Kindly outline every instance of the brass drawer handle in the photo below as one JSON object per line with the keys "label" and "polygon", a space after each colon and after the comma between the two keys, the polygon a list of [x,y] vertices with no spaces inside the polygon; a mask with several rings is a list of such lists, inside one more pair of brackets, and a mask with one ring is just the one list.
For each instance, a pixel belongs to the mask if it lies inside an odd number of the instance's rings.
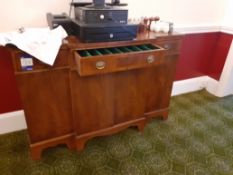
{"label": "brass drawer handle", "polygon": [[104,61],[97,61],[96,64],[96,69],[100,70],[105,68],[106,64]]}
{"label": "brass drawer handle", "polygon": [[147,57],[147,62],[150,64],[154,62],[155,61],[155,57],[152,55],[151,55]]}

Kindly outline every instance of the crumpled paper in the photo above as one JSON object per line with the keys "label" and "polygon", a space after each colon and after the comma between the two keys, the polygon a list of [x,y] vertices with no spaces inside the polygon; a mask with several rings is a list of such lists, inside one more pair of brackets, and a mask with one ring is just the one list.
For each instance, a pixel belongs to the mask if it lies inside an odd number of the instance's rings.
{"label": "crumpled paper", "polygon": [[27,53],[41,61],[47,64],[52,66],[54,63],[59,50],[62,43],[62,40],[68,36],[66,32],[62,26],[59,26],[51,31],[49,28],[28,28],[6,33],[0,33],[0,45],[4,46],[8,44],[12,44],[16,46],[23,51]]}

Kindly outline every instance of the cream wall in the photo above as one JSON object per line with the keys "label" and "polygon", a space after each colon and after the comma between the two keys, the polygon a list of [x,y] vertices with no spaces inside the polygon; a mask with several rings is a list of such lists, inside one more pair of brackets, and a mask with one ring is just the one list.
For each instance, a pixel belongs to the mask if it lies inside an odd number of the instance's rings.
{"label": "cream wall", "polygon": [[16,29],[20,27],[42,27],[47,25],[46,18],[46,13],[49,12],[59,13],[64,12],[68,12],[69,10],[69,0],[0,0],[0,22],[1,20],[0,27],[0,32],[3,32]]}
{"label": "cream wall", "polygon": [[170,21],[174,22],[176,26],[181,26],[179,27],[188,26],[211,25],[220,25],[224,17],[225,13],[225,8],[226,10],[228,0],[145,0],[141,1],[137,0],[128,0],[130,7],[130,16],[136,17],[145,16],[149,16],[153,15],[154,16],[158,15],[161,19]]}
{"label": "cream wall", "polygon": [[232,27],[233,27],[233,1],[232,0],[228,0],[227,9],[226,10],[225,17],[223,21],[223,26]]}
{"label": "cream wall", "polygon": [[[227,7],[227,2],[231,0],[142,0],[123,0],[129,3],[129,14],[130,18],[139,18],[142,16],[160,16],[164,20],[173,21],[176,26],[188,26],[211,25],[220,25],[224,19],[225,11]],[[13,0],[15,1],[0,0],[1,4],[0,9],[0,32],[4,32],[16,29],[20,27],[42,27],[47,25],[45,15],[48,12],[59,13],[64,12],[68,13],[70,0]]]}

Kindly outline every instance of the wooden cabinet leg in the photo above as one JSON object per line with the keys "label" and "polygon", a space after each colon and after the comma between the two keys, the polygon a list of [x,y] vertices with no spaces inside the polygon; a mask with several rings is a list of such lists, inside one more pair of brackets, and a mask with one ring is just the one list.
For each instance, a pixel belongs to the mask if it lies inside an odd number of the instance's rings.
{"label": "wooden cabinet leg", "polygon": [[31,157],[33,160],[37,160],[41,159],[41,155],[43,150],[43,148],[37,147],[31,147],[30,149]]}
{"label": "wooden cabinet leg", "polygon": [[76,147],[77,151],[82,151],[84,149],[86,141],[88,140],[86,139],[76,139]]}
{"label": "wooden cabinet leg", "polygon": [[165,120],[169,119],[168,118],[168,110],[166,111],[164,111],[162,115],[162,119]]}
{"label": "wooden cabinet leg", "polygon": [[141,122],[137,124],[137,127],[140,132],[143,132],[144,130],[145,125],[145,121],[141,121]]}
{"label": "wooden cabinet leg", "polygon": [[81,135],[77,135],[76,138],[76,147],[77,151],[82,151],[84,148],[87,141],[95,137],[100,136],[104,136],[113,134],[118,132],[122,130],[132,126],[137,127],[140,132],[143,132],[145,126],[146,120],[145,116],[140,118],[133,121],[126,122],[122,124],[115,125],[106,129],[104,129],[88,133]]}
{"label": "wooden cabinet leg", "polygon": [[41,157],[42,151],[50,147],[54,147],[60,144],[64,144],[70,149],[74,149],[76,148],[75,141],[75,137],[73,133],[71,134],[69,134],[55,138],[46,140],[44,141],[31,144],[30,145],[31,158],[34,160],[39,160]]}
{"label": "wooden cabinet leg", "polygon": [[68,149],[73,150],[77,149],[76,148],[75,142],[73,141],[69,142],[66,142],[66,147],[67,145]]}

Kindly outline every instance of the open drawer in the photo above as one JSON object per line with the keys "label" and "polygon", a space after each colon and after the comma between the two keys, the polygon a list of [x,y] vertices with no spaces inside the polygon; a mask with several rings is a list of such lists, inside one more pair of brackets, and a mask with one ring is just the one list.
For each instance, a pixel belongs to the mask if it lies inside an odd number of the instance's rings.
{"label": "open drawer", "polygon": [[164,54],[165,49],[161,47],[154,44],[138,44],[136,45],[131,45],[114,47],[102,48],[75,50],[75,60],[78,71],[81,77],[82,76],[92,75],[99,74],[113,72],[128,70],[133,69],[143,68],[153,66],[158,64],[162,61]]}

